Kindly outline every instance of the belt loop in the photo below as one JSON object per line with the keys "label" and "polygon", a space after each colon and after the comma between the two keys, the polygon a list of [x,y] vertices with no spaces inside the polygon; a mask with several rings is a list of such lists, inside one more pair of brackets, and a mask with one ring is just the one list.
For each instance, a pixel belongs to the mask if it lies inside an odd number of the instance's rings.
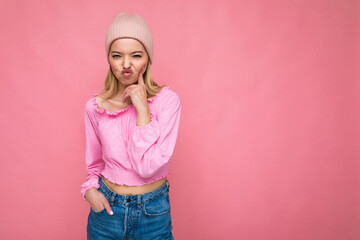
{"label": "belt loop", "polygon": [[115,195],[116,194],[111,193],[110,196],[110,203],[109,203],[112,207],[114,205]]}
{"label": "belt loop", "polygon": [[139,195],[137,195],[137,209],[140,209],[141,207],[141,196]]}

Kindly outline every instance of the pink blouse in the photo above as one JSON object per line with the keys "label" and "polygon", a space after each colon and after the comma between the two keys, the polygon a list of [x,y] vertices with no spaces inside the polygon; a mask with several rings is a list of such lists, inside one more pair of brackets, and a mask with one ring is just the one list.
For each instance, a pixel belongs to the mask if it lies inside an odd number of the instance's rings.
{"label": "pink blouse", "polygon": [[85,159],[87,175],[86,180],[81,186],[81,195],[85,201],[85,192],[92,187],[99,189],[99,180],[102,175],[110,181],[119,185],[138,186],[151,183],[163,178],[169,174],[169,165],[175,146],[178,133],[181,111],[181,102],[178,94],[167,86],[162,88],[158,94],[148,101],[150,112],[151,122],[143,126],[137,126],[137,115],[136,108],[132,105],[129,106],[116,112],[110,112],[105,109],[100,110],[95,100],[97,92],[85,103]]}

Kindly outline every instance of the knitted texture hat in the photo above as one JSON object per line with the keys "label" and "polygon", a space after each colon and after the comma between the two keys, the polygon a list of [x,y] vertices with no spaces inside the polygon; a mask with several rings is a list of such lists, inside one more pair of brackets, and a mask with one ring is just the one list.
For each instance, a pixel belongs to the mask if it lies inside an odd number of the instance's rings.
{"label": "knitted texture hat", "polygon": [[128,37],[136,39],[142,43],[150,59],[151,65],[153,61],[153,42],[151,33],[148,25],[140,15],[136,14],[129,14],[124,12],[117,15],[114,19],[107,32],[105,40],[105,45],[108,62],[109,60],[109,55],[110,47],[113,41],[119,38]]}

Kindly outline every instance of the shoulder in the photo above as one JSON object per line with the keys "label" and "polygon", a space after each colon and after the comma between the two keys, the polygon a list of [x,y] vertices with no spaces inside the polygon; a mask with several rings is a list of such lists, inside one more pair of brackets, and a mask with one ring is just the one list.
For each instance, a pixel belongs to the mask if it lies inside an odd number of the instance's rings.
{"label": "shoulder", "polygon": [[85,103],[85,112],[89,114],[95,114],[96,110],[96,104],[95,99],[96,93],[94,93],[90,98],[89,97]]}
{"label": "shoulder", "polygon": [[179,95],[176,91],[171,88],[167,86],[161,90],[162,92],[162,93],[159,98],[160,105],[162,109],[166,108],[167,107],[171,107],[171,106],[176,108],[180,106],[181,104],[181,100]]}
{"label": "shoulder", "polygon": [[162,88],[160,92],[161,98],[162,101],[167,100],[171,98],[178,98],[176,99],[180,100],[180,96],[179,95],[175,90],[168,86],[166,86]]}

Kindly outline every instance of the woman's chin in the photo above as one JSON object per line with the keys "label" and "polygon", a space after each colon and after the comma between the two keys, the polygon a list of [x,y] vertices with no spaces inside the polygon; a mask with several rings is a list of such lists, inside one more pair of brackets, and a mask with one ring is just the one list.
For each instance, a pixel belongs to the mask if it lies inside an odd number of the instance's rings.
{"label": "woman's chin", "polygon": [[137,84],[137,79],[135,82],[132,78],[128,78],[120,77],[119,81],[120,81],[121,84],[126,85]]}

